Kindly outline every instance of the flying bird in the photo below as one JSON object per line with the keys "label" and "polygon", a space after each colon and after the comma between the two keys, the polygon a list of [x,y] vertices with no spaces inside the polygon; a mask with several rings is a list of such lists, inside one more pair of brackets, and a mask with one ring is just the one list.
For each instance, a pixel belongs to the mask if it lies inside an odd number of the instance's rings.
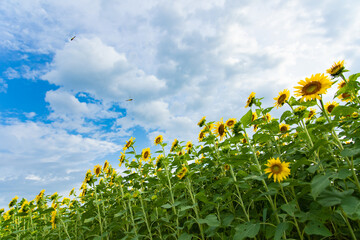
{"label": "flying bird", "polygon": [[127,101],[133,101],[133,99],[131,98],[129,99],[125,100]]}
{"label": "flying bird", "polygon": [[70,40],[71,41],[73,41],[76,37],[77,36],[73,36]]}

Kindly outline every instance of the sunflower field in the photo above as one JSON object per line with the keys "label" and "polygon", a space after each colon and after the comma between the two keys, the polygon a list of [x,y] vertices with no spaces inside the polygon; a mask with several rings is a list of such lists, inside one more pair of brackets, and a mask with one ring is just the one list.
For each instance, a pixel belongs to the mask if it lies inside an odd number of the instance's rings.
{"label": "sunflower field", "polygon": [[[360,141],[359,94],[360,84],[358,80],[360,73],[345,77],[347,71],[342,60],[323,73],[315,74],[298,82],[292,97],[288,89],[280,91],[273,106],[264,108],[260,99],[252,92],[244,105],[248,110],[244,116],[212,122],[203,117],[198,123],[200,128],[199,145],[175,140],[169,148],[160,134],[154,141],[156,152],[151,153],[150,147],[137,152],[134,145],[136,140],[132,137],[126,142],[119,160],[119,166],[124,166],[128,169],[120,174],[106,161],[103,166],[97,165],[86,173],[80,190],[73,189],[68,196],[46,195],[45,190],[41,191],[34,200],[20,199],[16,196],[9,204],[9,210],[0,209],[0,239],[179,239],[183,240],[200,239],[360,239],[360,183],[358,178],[360,167]],[[335,101],[324,103],[323,97],[329,89],[336,88]],[[279,119],[271,117],[271,110],[288,106]]]}

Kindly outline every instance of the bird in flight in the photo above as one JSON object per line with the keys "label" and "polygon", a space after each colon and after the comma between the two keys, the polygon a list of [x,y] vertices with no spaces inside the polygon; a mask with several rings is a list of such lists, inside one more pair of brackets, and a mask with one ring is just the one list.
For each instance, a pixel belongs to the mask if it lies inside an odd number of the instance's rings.
{"label": "bird in flight", "polygon": [[134,99],[130,98],[125,101],[134,101],[132,100]]}
{"label": "bird in flight", "polygon": [[72,41],[74,40],[76,36],[74,36],[69,40]]}

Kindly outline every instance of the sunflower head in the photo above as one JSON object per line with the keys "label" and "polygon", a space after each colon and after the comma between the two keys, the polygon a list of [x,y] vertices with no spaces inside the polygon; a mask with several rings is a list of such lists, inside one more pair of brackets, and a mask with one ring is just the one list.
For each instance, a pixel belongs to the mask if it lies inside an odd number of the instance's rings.
{"label": "sunflower head", "polygon": [[223,122],[223,118],[221,118],[221,120],[215,124],[215,127],[213,129],[213,133],[217,136],[215,137],[220,137],[220,141],[222,141],[222,140],[225,136],[227,131]]}
{"label": "sunflower head", "polygon": [[241,123],[242,122],[237,122],[232,129],[232,131],[236,137],[237,136],[240,135],[242,130]]}
{"label": "sunflower head", "polygon": [[227,127],[232,128],[236,123],[236,119],[235,118],[231,118],[227,120],[225,124],[226,126]]}
{"label": "sunflower head", "polygon": [[273,176],[275,183],[276,181],[280,182],[286,179],[290,174],[289,163],[283,162],[281,162],[279,158],[272,158],[268,160],[267,164],[265,164],[268,168],[265,169],[265,173],[270,173],[268,177],[269,178],[271,178]]}
{"label": "sunflower head", "polygon": [[266,122],[270,122],[272,119],[272,117],[270,113],[266,113],[266,114],[263,118]]}
{"label": "sunflower head", "polygon": [[340,75],[345,69],[344,64],[344,60],[340,61],[337,64],[335,61],[331,68],[330,68],[325,71],[333,77],[336,77]]}
{"label": "sunflower head", "polygon": [[57,212],[56,210],[52,211],[51,218],[51,220],[50,221],[52,225],[52,229],[55,229],[56,227],[56,221],[57,223],[56,218]]}
{"label": "sunflower head", "polygon": [[252,112],[252,119],[251,120],[252,122],[255,121],[258,117],[256,112]]}
{"label": "sunflower head", "polygon": [[359,118],[359,113],[357,112],[353,112],[351,116],[354,120],[355,119]]}
{"label": "sunflower head", "polygon": [[131,137],[129,140],[129,142],[128,140],[123,148],[123,150],[124,152],[133,145],[135,138]]}
{"label": "sunflower head", "polygon": [[341,100],[342,101],[346,102],[353,101],[354,99],[352,95],[350,93],[346,92],[344,93],[343,93],[337,96],[337,98]]}
{"label": "sunflower head", "polygon": [[297,83],[301,85],[299,86],[293,87],[298,90],[295,91],[295,96],[297,96],[301,97],[301,101],[306,100],[321,99],[321,94],[325,94],[327,91],[327,89],[331,87],[332,83],[328,77],[323,74],[318,73],[318,74],[313,75],[309,78],[305,78],[305,80],[302,80]]}
{"label": "sunflower head", "polygon": [[106,159],[103,166],[103,171],[106,171],[109,166],[109,163]]}
{"label": "sunflower head", "polygon": [[251,107],[254,102],[255,98],[255,94],[257,93],[252,92],[249,96],[247,100],[247,102],[245,108],[250,107]]}
{"label": "sunflower head", "polygon": [[286,134],[289,130],[290,129],[290,125],[282,123],[282,124],[279,125],[279,130],[282,134]]}
{"label": "sunflower head", "polygon": [[72,188],[72,189],[69,194],[69,196],[73,195],[75,190],[75,188]]}
{"label": "sunflower head", "polygon": [[224,166],[224,170],[227,171],[230,169],[230,165],[229,164],[225,164]]}
{"label": "sunflower head", "polygon": [[180,179],[182,179],[186,174],[188,170],[184,165],[181,170],[178,172],[177,177]]}
{"label": "sunflower head", "polygon": [[294,109],[294,115],[298,116],[298,117],[302,118],[306,112],[306,109],[308,109],[304,106],[300,106]]}
{"label": "sunflower head", "polygon": [[98,177],[100,175],[101,171],[101,167],[98,163],[97,165],[95,165],[93,170],[95,175]]}
{"label": "sunflower head", "polygon": [[170,151],[170,152],[174,152],[174,151],[178,145],[178,143],[179,143],[177,139],[175,139],[172,144]]}
{"label": "sunflower head", "polygon": [[147,149],[143,149],[142,154],[142,158],[145,162],[146,161],[150,158],[151,154],[150,152],[150,148],[145,148]]}
{"label": "sunflower head", "polygon": [[154,141],[155,145],[157,145],[163,142],[163,137],[164,136],[160,135],[156,137]]}
{"label": "sunflower head", "polygon": [[254,132],[257,132],[258,128],[258,125],[256,123],[253,127]]}
{"label": "sunflower head", "polygon": [[92,179],[93,178],[90,168],[86,173],[84,181],[85,183],[89,183]]}
{"label": "sunflower head", "polygon": [[330,115],[331,113],[335,107],[339,105],[337,102],[333,101],[334,102],[329,102],[325,104],[325,109]]}
{"label": "sunflower head", "polygon": [[200,131],[198,139],[200,142],[203,140],[206,135],[206,132],[202,130],[203,131]]}
{"label": "sunflower head", "polygon": [[200,127],[203,127],[206,121],[206,117],[204,117],[206,116],[202,117],[200,121],[199,121],[197,125]]}
{"label": "sunflower head", "polygon": [[312,118],[316,115],[316,109],[312,108],[310,108],[308,116],[306,119],[308,120]]}
{"label": "sunflower head", "polygon": [[18,198],[18,196],[16,196],[10,201],[9,206],[9,208],[13,207],[17,202]]}
{"label": "sunflower head", "polygon": [[120,168],[123,163],[125,159],[125,154],[121,152],[120,151],[121,157],[120,155],[119,160],[120,164],[119,162],[119,166]]}
{"label": "sunflower head", "polygon": [[189,152],[193,147],[193,145],[191,141],[188,141],[186,145],[186,151]]}
{"label": "sunflower head", "polygon": [[58,193],[56,191],[55,193],[51,195],[50,199],[53,200],[54,200],[58,197]]}
{"label": "sunflower head", "polygon": [[279,92],[279,94],[275,99],[274,97],[275,102],[276,100],[275,105],[277,108],[282,107],[289,98],[290,96],[290,91],[287,89],[282,90],[284,91]]}
{"label": "sunflower head", "polygon": [[43,189],[36,197],[35,199],[38,204],[42,199],[44,195],[45,190]]}

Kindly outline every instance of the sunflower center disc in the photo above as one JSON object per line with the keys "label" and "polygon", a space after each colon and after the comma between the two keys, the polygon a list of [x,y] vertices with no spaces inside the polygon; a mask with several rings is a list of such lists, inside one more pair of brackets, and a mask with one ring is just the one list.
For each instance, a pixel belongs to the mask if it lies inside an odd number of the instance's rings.
{"label": "sunflower center disc", "polygon": [[283,104],[284,103],[286,98],[286,94],[282,94],[278,99],[278,104]]}
{"label": "sunflower center disc", "polygon": [[148,155],[148,152],[145,152],[144,154],[144,158],[147,159]]}
{"label": "sunflower center disc", "polygon": [[271,169],[272,173],[276,174],[280,172],[281,172],[281,166],[277,165],[275,165],[271,167]]}
{"label": "sunflower center disc", "polygon": [[335,106],[333,105],[329,105],[327,109],[329,113],[331,113]]}
{"label": "sunflower center disc", "polygon": [[283,126],[285,127],[281,127],[280,131],[282,132],[286,132],[287,131],[287,127]]}
{"label": "sunflower center disc", "polygon": [[221,137],[224,133],[224,126],[225,125],[221,124],[218,129],[219,134]]}
{"label": "sunflower center disc", "polygon": [[317,93],[321,88],[321,83],[319,82],[310,82],[310,83],[305,86],[304,85],[303,91],[305,95],[309,95]]}
{"label": "sunflower center disc", "polygon": [[352,95],[348,93],[343,93],[342,96],[344,99],[347,98],[348,98]]}

